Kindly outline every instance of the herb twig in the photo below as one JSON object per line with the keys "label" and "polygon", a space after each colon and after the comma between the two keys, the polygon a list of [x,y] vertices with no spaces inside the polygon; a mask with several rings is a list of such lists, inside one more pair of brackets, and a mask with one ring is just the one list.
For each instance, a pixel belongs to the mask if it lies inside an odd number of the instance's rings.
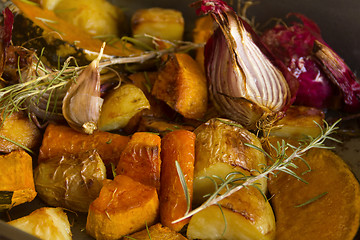
{"label": "herb twig", "polygon": [[[276,171],[284,172],[289,174],[300,180],[302,180],[295,172],[290,169],[290,167],[296,167],[293,161],[297,159],[302,159],[301,157],[309,150],[315,148],[332,148],[325,145],[326,140],[338,141],[330,136],[332,134],[338,129],[337,125],[340,120],[339,120],[330,126],[324,121],[324,129],[319,125],[322,133],[317,137],[312,139],[308,144],[302,143],[299,147],[295,147],[282,141],[283,142],[276,147],[277,156],[275,158],[261,149],[257,148],[253,145],[247,144],[249,147],[253,147],[264,153],[267,156],[272,159],[273,164],[269,166],[264,167],[262,172],[255,176],[244,176],[245,181],[237,184],[232,187],[228,187],[229,184],[234,183],[234,175],[229,174],[228,177],[216,190],[201,206],[191,211],[172,223],[176,223],[188,218],[210,206],[217,204],[222,200],[243,188],[253,186],[259,179],[266,178],[271,174],[275,175]],[[290,148],[294,150],[288,157],[286,154],[286,150]],[[220,194],[220,193],[226,189],[226,193]]]}

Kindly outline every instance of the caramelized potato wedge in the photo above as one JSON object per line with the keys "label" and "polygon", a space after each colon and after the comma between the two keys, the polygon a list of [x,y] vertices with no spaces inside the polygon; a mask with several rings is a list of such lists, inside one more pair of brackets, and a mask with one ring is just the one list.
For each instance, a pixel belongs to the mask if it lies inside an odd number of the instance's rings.
{"label": "caramelized potato wedge", "polygon": [[322,110],[310,107],[300,106],[291,106],[286,112],[284,117],[275,124],[270,131],[270,136],[287,137],[287,138],[302,139],[308,136],[315,138],[322,132],[319,126],[323,126],[323,120],[325,119],[325,115]]}
{"label": "caramelized potato wedge", "polygon": [[[41,135],[40,131],[33,122],[29,119],[27,115],[22,112],[15,112],[5,118],[5,120],[1,120],[0,133],[1,137],[0,138],[0,151],[6,153],[16,150],[22,149],[20,146],[14,143],[15,142],[30,149],[32,149],[39,146],[41,140]],[[6,138],[12,140],[13,142],[9,141],[3,138]]]}
{"label": "caramelized potato wedge", "polygon": [[99,197],[91,203],[87,218],[86,229],[87,233],[98,240],[114,240],[143,229],[147,226],[150,226],[155,223],[158,217],[159,207],[159,202],[156,188],[147,186],[133,180],[129,177],[124,175],[117,175],[112,182],[110,179],[106,182],[101,190]]}
{"label": "caramelized potato wedge", "polygon": [[40,149],[38,160],[39,163],[46,161],[54,157],[61,156],[65,154],[77,154],[95,149],[96,149],[105,165],[106,166],[112,163],[116,165],[118,163],[121,153],[126,146],[130,138],[126,136],[106,132],[98,131],[91,135],[80,133],[67,126],[63,125],[49,124],[46,129]]}
{"label": "caramelized potato wedge", "polygon": [[163,69],[161,69],[152,89],[152,94],[157,98],[164,101],[172,108],[186,118],[193,119],[199,119],[203,117],[207,109],[208,96],[207,87],[207,82],[204,74],[201,70],[198,64],[190,55],[183,53],[179,53],[170,56]]}
{"label": "caramelized potato wedge", "polygon": [[[303,161],[299,160],[293,162],[299,167],[293,170],[297,175],[302,177],[308,184],[298,180],[286,173],[279,173],[276,177],[272,176],[268,182],[269,192],[272,196],[271,201],[277,221],[277,226],[276,239],[280,240],[289,239],[297,240],[308,239],[327,240],[334,239],[353,240],[360,226],[360,184],[345,162],[337,155],[330,150],[326,149],[312,149],[303,156],[304,159],[311,168],[310,173],[308,167]],[[286,141],[296,147],[299,141],[287,139]],[[282,138],[271,137],[270,141],[274,144]]]}
{"label": "caramelized potato wedge", "polygon": [[220,202],[221,207],[213,205],[199,212],[192,217],[188,226],[187,233],[187,237],[190,239],[225,239],[240,240],[244,239],[253,240],[270,240],[275,238],[275,218],[271,207],[268,201],[266,201],[260,192],[253,187],[241,189]]}
{"label": "caramelized potato wedge", "polygon": [[32,165],[32,160],[31,156],[22,150],[17,151],[4,155],[0,155],[0,164],[1,168],[0,173],[0,210],[8,209],[12,207],[23,203],[32,201],[36,196],[37,194],[35,190]]}
{"label": "caramelized potato wedge", "polygon": [[110,131],[118,129],[123,128],[127,125],[131,118],[144,109],[150,109],[150,104],[146,97],[141,89],[132,84],[125,84],[115,89],[105,97],[100,116],[98,124],[99,130],[104,131]]}
{"label": "caramelized potato wedge", "polygon": [[41,239],[71,240],[72,238],[71,230],[69,221],[66,214],[62,208],[56,208],[44,207],[34,211],[29,215],[9,222],[7,223],[11,225],[20,229]]}
{"label": "caramelized potato wedge", "polygon": [[155,8],[149,8],[147,9],[141,9],[135,12],[132,17],[131,22],[132,34],[135,36],[142,36],[146,34],[163,39],[168,40],[182,40],[183,35],[184,31],[184,20],[181,12],[176,10],[171,9]]}
{"label": "caramelized potato wedge", "polygon": [[130,177],[134,180],[139,182],[145,185],[155,187],[158,191],[160,188],[160,176],[161,160],[160,156],[161,146],[161,138],[155,134],[151,133],[143,132],[136,132],[131,138],[128,144],[122,153],[118,164],[116,168],[116,173],[120,175],[125,175]]}
{"label": "caramelized potato wedge", "polygon": [[[206,200],[202,197],[215,190],[213,182],[207,178],[214,175],[224,179],[230,172],[241,172],[246,175],[256,174],[256,170],[260,170],[266,163],[265,155],[258,150],[244,144],[252,144],[259,148],[262,147],[258,138],[253,134],[244,128],[232,121],[224,119],[212,119],[197,128],[194,132],[196,135],[195,156],[194,183],[194,198],[195,204],[199,204]],[[267,179],[261,179],[259,188],[265,193],[267,188]]]}
{"label": "caramelized potato wedge", "polygon": [[184,240],[188,239],[186,238],[182,235],[158,223],[154,225],[147,229],[145,229],[141,231],[130,235],[131,236],[126,236],[121,239],[123,240],[128,240],[132,239],[141,240]]}

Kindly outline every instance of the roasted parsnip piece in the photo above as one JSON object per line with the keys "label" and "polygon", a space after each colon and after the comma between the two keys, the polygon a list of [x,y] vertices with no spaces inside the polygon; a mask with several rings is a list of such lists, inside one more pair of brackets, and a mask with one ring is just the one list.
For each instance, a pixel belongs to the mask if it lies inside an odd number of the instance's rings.
{"label": "roasted parsnip piece", "polygon": [[0,210],[7,209],[20,204],[31,201],[35,198],[37,194],[35,190],[33,175],[32,164],[32,160],[31,156],[22,150],[18,151],[14,151],[8,154],[4,155],[0,155],[0,164],[1,168],[0,173]]}
{"label": "roasted parsnip piece", "polygon": [[112,181],[108,180],[104,185],[99,196],[90,206],[87,218],[86,229],[87,233],[99,240],[114,240],[126,235],[130,234],[143,229],[147,226],[154,224],[158,216],[159,206],[159,202],[156,188],[147,186],[133,180],[129,177],[124,175],[117,175]]}
{"label": "roasted parsnip piece", "polygon": [[163,69],[161,69],[152,89],[152,94],[159,99],[163,100],[171,107],[186,118],[195,119],[199,119],[203,117],[207,109],[208,96],[206,79],[198,64],[190,55],[183,53],[179,53],[170,56]]}
{"label": "roasted parsnip piece", "polygon": [[141,89],[132,84],[126,84],[115,89],[110,93],[106,97],[103,104],[102,109],[100,116],[99,123],[99,129],[102,131],[109,131],[119,129],[125,127],[128,123],[132,117],[142,110],[151,108],[149,102]]}
{"label": "roasted parsnip piece", "polygon": [[275,218],[271,207],[269,203],[256,188],[252,187],[248,188],[243,188],[221,201],[219,206],[214,205],[207,208],[194,215],[191,219],[187,231],[187,237],[190,239],[225,239],[240,240],[244,239],[251,240],[270,240],[275,238]]}
{"label": "roasted parsnip piece", "polygon": [[135,12],[135,13],[132,17],[131,22],[132,34],[135,36],[142,36],[146,34],[163,39],[170,40],[182,40],[183,35],[184,31],[184,20],[181,12],[176,10],[171,9],[153,8],[147,9],[141,9]]}
{"label": "roasted parsnip piece", "polygon": [[56,208],[44,207],[34,211],[29,215],[23,217],[9,222],[7,223],[41,239],[71,240],[72,236],[70,225],[66,214],[62,208]]}

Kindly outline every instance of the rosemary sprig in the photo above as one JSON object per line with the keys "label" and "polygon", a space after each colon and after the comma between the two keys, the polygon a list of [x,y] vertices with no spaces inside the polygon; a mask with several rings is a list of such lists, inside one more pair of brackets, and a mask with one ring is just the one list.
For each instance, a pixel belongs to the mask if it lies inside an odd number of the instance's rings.
{"label": "rosemary sprig", "polygon": [[[172,223],[176,223],[188,218],[210,206],[217,204],[222,200],[243,188],[253,186],[259,179],[266,178],[271,174],[275,176],[277,171],[288,173],[298,179],[304,181],[295,172],[290,169],[290,167],[297,167],[293,161],[297,159],[302,159],[301,157],[309,150],[315,148],[325,148],[327,149],[332,148],[325,145],[325,140],[330,140],[338,142],[338,140],[330,136],[332,134],[338,129],[337,125],[340,121],[340,119],[330,126],[327,122],[324,121],[324,129],[318,124],[321,130],[321,133],[318,137],[314,138],[307,144],[302,143],[299,147],[295,147],[282,141],[282,144],[279,143],[276,149],[276,156],[275,158],[261,149],[257,148],[253,145],[247,144],[248,146],[253,147],[264,153],[267,156],[272,159],[273,164],[265,167],[263,169],[258,175],[252,176],[244,176],[245,182],[233,184],[239,179],[235,178],[233,174],[229,174],[225,180],[205,202],[199,207],[191,211]],[[286,150],[290,148],[294,151],[287,157]],[[225,193],[221,194],[226,189]]]}
{"label": "rosemary sprig", "polygon": [[321,198],[327,194],[328,194],[328,192],[324,192],[307,201],[301,204],[295,206],[293,206],[297,208],[305,206]]}

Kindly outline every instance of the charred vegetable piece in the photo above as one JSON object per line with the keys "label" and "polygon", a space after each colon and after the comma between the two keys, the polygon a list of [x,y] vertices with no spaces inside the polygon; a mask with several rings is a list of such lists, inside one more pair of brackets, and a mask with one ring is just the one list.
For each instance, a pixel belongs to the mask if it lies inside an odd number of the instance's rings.
{"label": "charred vegetable piece", "polygon": [[[171,223],[174,221],[183,216],[189,210],[192,203],[193,189],[194,162],[195,160],[195,134],[192,132],[184,130],[178,130],[166,134],[162,141],[162,149],[161,154],[162,158],[161,185],[159,198],[160,200],[160,220],[163,225],[166,226],[175,231],[179,231],[188,223],[189,219],[176,223]],[[182,176],[178,173],[179,170],[176,164],[180,167]],[[186,187],[186,195],[184,191],[185,186]]]}
{"label": "charred vegetable piece", "polygon": [[143,132],[137,132],[133,134],[129,142],[121,154],[119,162],[116,169],[116,173],[119,174],[128,176],[137,181],[145,185],[155,187],[158,191],[160,188],[160,178],[161,160],[160,156],[161,146],[161,138],[155,134],[151,133]]}
{"label": "charred vegetable piece", "polygon": [[[254,148],[244,145],[249,144],[261,148],[260,140],[253,134],[235,122],[225,119],[212,119],[196,128],[194,132],[196,135],[194,181],[194,200],[196,204],[204,202],[204,196],[215,191],[214,183],[208,177],[217,176],[214,180],[219,182],[232,172],[240,172],[246,175],[256,175],[256,170],[260,170],[263,165],[267,163],[264,154]],[[267,188],[266,179],[261,179],[259,187],[265,194]]]}
{"label": "charred vegetable piece", "polygon": [[8,153],[14,150],[18,150],[24,147],[28,149],[33,149],[39,146],[41,139],[41,135],[40,131],[37,127],[29,118],[24,112],[14,112],[3,120],[1,121],[0,132],[0,151],[3,152]]}
{"label": "charred vegetable piece", "polygon": [[275,238],[275,217],[269,202],[265,199],[259,191],[253,187],[242,189],[221,201],[218,206],[211,206],[194,215],[191,219],[187,231],[187,237],[190,239],[227,239],[240,240],[244,239],[255,240],[270,240]]}
{"label": "charred vegetable piece", "polygon": [[126,136],[106,132],[96,131],[93,135],[89,135],[78,132],[67,126],[63,125],[49,124],[46,129],[44,135],[38,158],[39,163],[47,161],[54,157],[61,156],[65,154],[77,154],[95,149],[96,149],[105,165],[107,166],[111,163],[117,165],[121,153],[126,146],[130,138]]}
{"label": "charred vegetable piece", "polygon": [[0,210],[9,209],[13,207],[23,203],[32,201],[37,194],[35,189],[32,166],[32,158],[24,151],[20,150],[18,151],[14,151],[8,154],[0,156],[0,164],[1,168],[0,173]]}
{"label": "charred vegetable piece", "polygon": [[150,227],[149,228],[122,238],[122,240],[132,239],[141,240],[165,240],[163,239],[172,240],[186,240],[186,238],[182,235],[181,234],[171,230],[168,228],[158,223]]}
{"label": "charred vegetable piece", "polygon": [[55,206],[62,207],[76,211],[87,212],[90,203],[98,197],[102,186],[102,182],[106,177],[106,169],[100,157],[96,151],[92,151],[76,155],[67,155],[53,158],[45,162],[39,164],[34,171],[34,176],[36,189],[41,199],[51,206]]}
{"label": "charred vegetable piece", "polygon": [[[299,167],[293,171],[303,178],[308,184],[298,180],[286,173],[280,173],[277,175],[272,175],[268,183],[269,191],[272,197],[271,201],[277,221],[276,239],[292,239],[296,240],[301,239],[338,239],[351,240],[355,237],[360,225],[360,186],[358,181],[345,162],[337,155],[330,150],[326,149],[312,149],[302,158],[308,163],[298,160],[294,163]],[[284,140],[296,147],[300,143],[294,140],[286,139]],[[271,137],[270,142],[275,145],[281,138]],[[290,148],[287,154],[292,154]],[[310,172],[308,165],[311,167]]]}
{"label": "charred vegetable piece", "polygon": [[72,240],[71,228],[66,214],[62,208],[56,208],[44,207],[36,210],[29,215],[9,222],[7,223],[41,239],[49,239],[68,240]]}
{"label": "charred vegetable piece", "polygon": [[134,116],[141,111],[145,109],[149,109],[150,105],[148,100],[141,89],[132,84],[125,84],[115,89],[110,93],[106,96],[101,112],[99,122],[99,129],[103,131],[108,131],[120,129],[125,127]]}
{"label": "charred vegetable piece", "polygon": [[122,175],[117,175],[113,181],[108,180],[104,185],[99,196],[90,206],[87,218],[86,229],[87,233],[99,240],[113,240],[118,239],[123,236],[144,229],[146,225],[148,226],[154,224],[157,218],[159,209],[159,202],[157,192],[154,187],[146,186],[138,182],[131,179],[130,177]]}
{"label": "charred vegetable piece", "polygon": [[208,99],[206,79],[198,64],[190,55],[183,53],[178,53],[170,56],[163,69],[161,69],[152,89],[152,94],[157,98],[164,101],[177,112],[184,116],[185,118],[198,119],[203,117],[207,109],[207,103]]}

